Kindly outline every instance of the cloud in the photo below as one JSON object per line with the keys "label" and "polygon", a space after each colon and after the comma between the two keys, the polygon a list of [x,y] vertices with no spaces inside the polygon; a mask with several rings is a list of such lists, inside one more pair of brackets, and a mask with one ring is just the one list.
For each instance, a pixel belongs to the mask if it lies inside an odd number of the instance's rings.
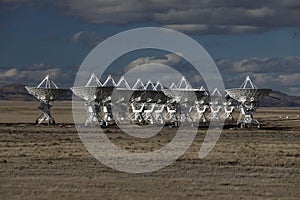
{"label": "cloud", "polygon": [[[234,0],[223,1],[221,0],[188,0],[184,1],[180,0],[147,0],[143,1],[137,0],[113,0],[109,1],[105,0],[63,0],[61,1],[54,1],[55,5],[67,15],[77,16],[88,23],[101,24],[109,24],[126,25],[132,23],[145,23],[149,22],[191,34],[226,34],[257,33],[282,27],[297,28],[300,24],[300,1],[296,0],[273,1],[269,0],[238,1]],[[51,1],[40,2],[32,0],[0,0],[0,7],[16,8],[17,6],[26,4],[41,5]],[[85,33],[80,31],[74,37],[74,42]]]}
{"label": "cloud", "polygon": [[252,74],[253,80],[260,88],[270,88],[274,90],[281,91],[293,95],[300,95],[300,81],[299,83],[300,77],[300,72],[298,73],[294,74],[290,74],[270,73]]}
{"label": "cloud", "polygon": [[129,22],[143,21],[149,14],[148,12],[144,12],[146,5],[142,1],[132,0],[127,1],[115,0],[109,1],[99,0],[77,1],[70,1],[61,1],[59,4],[67,8],[67,13],[73,15],[79,16],[88,22],[95,23],[108,23],[121,24],[125,24]]}
{"label": "cloud", "polygon": [[63,69],[58,67],[48,66],[44,64],[36,64],[22,69],[18,69],[15,67],[9,68],[4,70],[0,70],[0,86],[2,86],[12,84],[18,84],[16,83],[34,86],[39,84],[38,83],[47,75],[51,75],[50,76],[55,82],[57,82],[58,86],[66,87],[70,87],[73,83],[77,70],[74,70],[74,67],[66,67]]}
{"label": "cloud", "polygon": [[146,83],[150,80],[154,82],[161,81],[159,82],[166,86],[170,86],[172,82],[177,82],[181,79],[182,75],[180,73],[169,66],[164,64],[149,62],[151,63],[147,63],[141,64],[132,68],[124,74],[124,75],[126,79],[130,85],[133,85],[139,77],[144,83]]}
{"label": "cloud", "polygon": [[10,69],[5,71],[1,73],[0,71],[0,81],[2,79],[15,77],[17,75],[18,71],[16,68],[12,68]]}
{"label": "cloud", "polygon": [[220,33],[228,33],[237,34],[245,32],[259,32],[271,29],[283,27],[298,27],[300,24],[300,2],[296,0],[276,1],[265,0],[243,1],[236,1],[232,0],[224,1],[218,0],[214,1],[200,0],[189,0],[185,1],[175,0],[164,0],[166,1],[152,0],[141,1],[139,0],[130,0],[126,1],[118,0],[107,1],[103,0],[80,0],[76,1],[68,0],[60,1],[59,5],[64,7],[67,14],[78,16],[89,23],[104,24],[123,24],[145,22],[154,22],[166,27],[172,28],[178,30],[195,34]]}
{"label": "cloud", "polygon": [[286,57],[279,57],[273,58],[269,57],[263,58],[252,58],[241,60],[235,61],[223,59],[215,61],[220,70],[224,80],[227,88],[234,87],[239,87],[246,75],[250,75],[257,86],[261,88],[263,87],[281,91],[291,94],[300,95],[300,56],[290,56]]}
{"label": "cloud", "polygon": [[222,72],[249,73],[265,73],[267,72],[280,73],[284,71],[286,73],[292,73],[299,72],[300,68],[300,57],[298,56],[290,56],[286,57],[282,57],[274,58],[269,57],[261,58],[253,58],[245,59],[237,61],[233,61],[224,59],[217,60],[216,62]]}
{"label": "cloud", "polygon": [[87,31],[81,31],[77,32],[73,35],[72,36],[69,41],[72,43],[78,43],[90,46],[95,46],[99,44],[100,42],[104,40],[104,38],[97,35],[96,32],[92,31],[91,32]]}
{"label": "cloud", "polygon": [[0,10],[3,9],[13,10],[17,8],[21,5],[27,4],[34,1],[30,0],[0,0]]}
{"label": "cloud", "polygon": [[[252,58],[240,60],[231,60],[225,59],[217,60],[216,63],[223,77],[226,88],[235,88],[240,86],[247,75],[250,75],[255,84],[260,88],[268,88],[294,95],[300,95],[300,56],[278,57],[274,58],[270,57],[262,58]],[[167,54],[163,56],[140,57],[126,65],[124,73],[133,72],[138,72],[140,77],[146,80],[151,79],[155,81],[159,79],[166,81],[168,87],[170,82],[179,82],[182,73],[187,77],[191,84],[197,87],[204,85],[202,78],[188,67],[187,63],[178,55],[174,54]],[[48,73],[56,83],[61,87],[70,87],[72,86],[79,66],[59,67],[42,64],[37,64],[21,69],[17,67],[0,68],[0,86],[19,83],[27,85],[37,85]],[[176,72],[169,69],[171,68],[164,68],[160,66],[160,64],[169,66],[178,71]],[[90,74],[89,71],[85,76],[87,81]],[[183,73],[178,69],[182,69],[185,73]],[[141,70],[137,67],[142,65]],[[139,69],[136,71],[133,69]]]}
{"label": "cloud", "polygon": [[14,5],[18,4],[27,3],[31,1],[32,0],[0,0],[0,3],[6,5],[4,4],[8,5],[11,4],[9,5]]}
{"label": "cloud", "polygon": [[[252,58],[240,60],[234,60],[222,59],[215,61],[222,75],[226,88],[233,88],[240,87],[246,76],[250,75],[256,85],[260,88],[271,88],[271,89],[285,92],[289,94],[300,95],[300,56],[291,56],[287,57],[278,57]],[[177,76],[180,72],[179,68],[186,70],[185,76],[188,77],[191,84],[197,87],[204,84],[201,75],[195,73],[195,71],[185,68],[187,65],[185,61],[179,56],[175,54],[167,54],[163,57],[141,57],[128,64],[125,68],[125,72],[138,66],[142,65],[144,69],[140,69],[140,76],[153,77],[156,71],[160,77],[163,72],[154,65],[157,63],[169,66],[178,71],[178,73],[171,74],[168,78],[172,77],[175,82],[179,80],[181,76]]]}
{"label": "cloud", "polygon": [[77,43],[80,39],[81,35],[85,32],[84,31],[80,31],[76,33],[71,37],[70,42],[75,43]]}
{"label": "cloud", "polygon": [[248,33],[256,33],[261,32],[265,30],[263,27],[256,26],[240,25],[216,25],[198,24],[175,24],[171,25],[166,25],[163,27],[191,34],[213,34],[217,33],[228,34],[238,34],[247,32]]}
{"label": "cloud", "polygon": [[[141,57],[134,60],[124,67],[124,71],[132,77],[135,77],[135,79],[140,78],[144,81],[151,79],[156,81],[161,80],[159,81],[167,86],[170,86],[172,82],[177,83],[181,80],[182,76],[186,77],[190,83],[196,87],[200,87],[205,84],[202,79],[202,78],[198,73],[192,66],[192,65],[185,60],[180,54],[169,53],[163,56],[159,56]],[[126,78],[128,76],[125,74]]]}
{"label": "cloud", "polygon": [[278,79],[282,85],[287,86],[296,86],[300,85],[300,72],[298,73],[292,74],[280,75],[279,74]]}
{"label": "cloud", "polygon": [[0,3],[24,3],[29,1],[31,0],[0,0]]}
{"label": "cloud", "polygon": [[[300,95],[300,56],[289,56],[285,57],[278,57],[252,58],[240,60],[236,60],[220,59],[215,61],[223,77],[226,88],[233,88],[240,87],[247,75],[250,75],[255,84],[260,88],[268,88],[285,92],[289,94]],[[155,65],[156,63],[166,65],[171,67],[178,71],[179,68],[184,69],[186,65],[185,61],[179,56],[175,54],[167,54],[162,57],[142,57],[135,60],[128,64],[125,68],[125,72],[134,69],[138,66],[143,66],[143,68],[139,69],[139,76],[146,74],[145,78],[150,77],[155,77],[155,73],[160,73],[159,65]],[[199,85],[204,85],[202,77],[190,69],[186,69],[186,73],[184,74],[194,86],[199,87]],[[177,77],[172,80],[175,82],[179,80],[180,71],[177,73],[170,74]],[[156,75],[160,77],[163,73]]]}
{"label": "cloud", "polygon": [[178,63],[182,62],[182,58],[179,55],[171,53],[172,54],[167,54],[163,56],[165,57],[154,57],[156,56],[148,57],[141,57],[133,61],[127,65],[126,66],[124,69],[125,73],[126,72],[137,66],[145,64],[154,63],[162,64],[165,65],[169,66],[173,66],[176,64],[180,64]]}

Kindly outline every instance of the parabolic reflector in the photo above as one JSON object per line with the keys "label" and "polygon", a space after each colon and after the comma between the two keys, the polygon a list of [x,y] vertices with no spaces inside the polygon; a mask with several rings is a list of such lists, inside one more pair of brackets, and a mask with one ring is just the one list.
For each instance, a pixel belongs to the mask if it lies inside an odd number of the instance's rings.
{"label": "parabolic reflector", "polygon": [[55,121],[51,114],[50,110],[53,105],[53,101],[67,94],[70,90],[68,89],[59,89],[57,85],[51,80],[50,79],[48,74],[40,83],[37,87],[35,87],[25,86],[25,88],[28,92],[28,93],[32,95],[40,101],[40,105],[39,108],[42,112],[42,114],[37,118],[36,123],[40,124],[44,121],[48,122],[48,124],[55,124]]}
{"label": "parabolic reflector", "polygon": [[80,86],[78,87],[72,87],[71,89],[74,94],[79,97],[87,101],[93,101],[95,100],[100,101],[110,96],[112,93],[115,87],[109,86]]}
{"label": "parabolic reflector", "polygon": [[51,88],[42,88],[26,86],[25,87],[29,94],[33,95],[35,97],[40,100],[44,100],[51,101],[55,100],[63,96],[69,92],[69,89],[65,89]]}
{"label": "parabolic reflector", "polygon": [[166,103],[169,98],[161,91],[145,90],[137,90],[120,88],[116,88],[112,94],[112,99],[115,101],[122,99],[123,102],[132,102],[130,101],[138,102],[142,102],[161,103]]}
{"label": "parabolic reflector", "polygon": [[248,88],[235,88],[233,89],[229,89],[225,90],[229,96],[238,101],[241,102],[248,100],[258,100],[268,95],[269,95],[272,90],[270,89],[266,89]]}
{"label": "parabolic reflector", "polygon": [[203,100],[207,97],[208,97],[205,91],[196,89],[163,89],[164,94],[170,98],[179,99],[179,101],[184,101],[188,102],[190,101],[194,102],[195,100],[194,98],[196,97],[198,101]]}

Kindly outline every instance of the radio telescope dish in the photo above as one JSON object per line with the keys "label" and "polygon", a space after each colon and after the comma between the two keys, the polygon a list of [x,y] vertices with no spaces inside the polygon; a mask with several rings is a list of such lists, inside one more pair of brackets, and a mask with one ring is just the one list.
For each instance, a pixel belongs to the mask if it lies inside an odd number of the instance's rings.
{"label": "radio telescope dish", "polygon": [[245,89],[241,88],[237,88],[235,89],[230,89],[226,90],[226,91],[230,97],[240,102],[244,102],[250,100],[257,100],[261,99],[269,94],[272,90],[270,89],[253,89],[247,88]]}
{"label": "radio telescope dish", "polygon": [[51,114],[50,110],[53,105],[52,101],[56,100],[61,97],[66,95],[69,91],[69,89],[59,89],[55,83],[51,80],[50,79],[48,74],[37,87],[25,86],[25,87],[29,94],[33,95],[34,97],[40,101],[40,106],[38,108],[42,110],[42,114],[37,118],[36,123],[39,124],[45,121],[49,124],[55,124],[55,121]]}
{"label": "radio telescope dish", "polygon": [[[178,102],[186,102],[195,103],[195,101],[205,100],[203,99],[208,96],[205,90],[201,89],[193,89],[192,87],[185,78],[186,77],[182,77],[181,81],[177,85],[173,83],[172,83],[169,89],[163,89],[163,93],[167,96]],[[195,98],[196,96],[196,100]]]}
{"label": "radio telescope dish", "polygon": [[64,89],[44,88],[39,88],[35,87],[25,86],[25,87],[29,94],[33,95],[33,96],[39,100],[52,101],[56,100],[65,95],[65,94],[70,91],[68,89]]}
{"label": "radio telescope dish", "polygon": [[[132,100],[136,102],[154,103],[159,104],[166,103],[169,98],[164,94],[162,90],[163,86],[158,82],[155,84],[150,80],[144,85],[140,80],[139,78],[133,88],[134,90],[133,94],[132,95]],[[136,87],[138,84],[138,82],[141,82],[142,86],[137,88]]]}
{"label": "radio telescope dish", "polygon": [[165,95],[171,99],[166,106],[168,112],[172,119],[171,121],[173,121],[175,126],[177,126],[185,122],[193,124],[196,120],[192,118],[191,111],[195,106],[195,104],[199,104],[197,103],[203,104],[205,103],[207,98],[208,98],[208,94],[205,90],[201,89],[194,89],[186,79],[184,76],[183,76],[177,85],[174,83],[171,84],[170,88],[163,88],[162,90]]}
{"label": "radio telescope dish", "polygon": [[258,89],[252,81],[248,75],[240,88],[236,88],[230,89],[225,90],[230,97],[234,99],[240,103],[240,116],[238,122],[241,126],[242,127],[244,127],[251,124],[257,124],[259,128],[260,127],[260,123],[253,117],[259,105],[259,100],[268,95],[269,95],[272,90],[270,89]]}
{"label": "radio telescope dish", "polygon": [[85,86],[81,86],[77,87],[72,87],[71,89],[74,94],[80,98],[87,101],[97,101],[99,102],[103,100],[111,95],[114,89],[114,87],[103,87]]}
{"label": "radio telescope dish", "polygon": [[[85,86],[72,87],[70,88],[73,93],[80,98],[87,101],[98,101],[98,102],[106,98],[111,95],[112,92],[115,87],[113,86],[107,86],[101,83],[97,77],[96,78],[95,74],[92,74],[89,80]],[[110,78],[111,80],[112,78],[110,75],[106,81],[106,84]]]}
{"label": "radio telescope dish", "polygon": [[[107,121],[110,121],[111,117],[110,108],[109,102],[114,89],[115,89],[116,85],[116,84],[111,75],[109,75],[105,82],[102,84],[96,76],[95,74],[92,74],[90,78],[85,86],[74,87],[70,88],[73,93],[80,98],[86,101],[85,106],[85,107],[87,111],[87,119],[85,124],[86,126],[90,124],[91,126],[95,126],[95,124],[99,124],[105,126],[107,125]],[[100,118],[99,114],[98,114],[100,110],[104,113],[104,117]]]}
{"label": "radio telescope dish", "polygon": [[251,101],[256,101],[268,95],[273,90],[269,89],[258,89],[254,83],[252,81],[248,75],[246,78],[246,79],[240,88],[227,89],[226,91],[229,96],[234,99],[240,102]]}

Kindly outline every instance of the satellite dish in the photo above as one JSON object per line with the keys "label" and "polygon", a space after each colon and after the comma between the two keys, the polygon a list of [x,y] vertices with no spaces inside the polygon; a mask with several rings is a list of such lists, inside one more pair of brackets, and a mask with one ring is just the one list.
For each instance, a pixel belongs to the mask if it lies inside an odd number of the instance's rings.
{"label": "satellite dish", "polygon": [[[99,102],[108,97],[112,92],[115,87],[116,86],[107,86],[101,83],[94,73],[93,73],[85,86],[72,87],[70,88],[73,93],[80,98],[87,101],[95,101]],[[111,78],[113,77],[109,76],[105,83],[108,83]]]}
{"label": "satellite dish", "polygon": [[269,89],[258,89],[254,83],[252,81],[248,75],[243,83],[240,88],[236,88],[230,89],[225,90],[230,97],[234,99],[240,103],[240,109],[241,111],[240,116],[238,122],[241,126],[242,127],[244,127],[251,124],[255,124],[259,127],[260,127],[260,123],[253,117],[259,105],[259,100],[270,94],[270,92],[273,90]]}
{"label": "satellite dish", "polygon": [[258,89],[254,83],[252,81],[248,75],[246,78],[246,79],[240,88],[227,89],[226,91],[229,96],[234,99],[242,103],[242,102],[249,101],[255,101],[259,100],[264,97],[268,95],[269,95],[272,90],[270,89]]}
{"label": "satellite dish", "polygon": [[158,82],[156,84],[149,80],[145,86],[145,90],[140,93],[141,102],[148,102],[158,104],[166,103],[169,98],[165,95],[163,91],[162,91],[164,87]]}
{"label": "satellite dish", "polygon": [[242,103],[242,102],[251,101],[255,101],[259,100],[268,95],[269,95],[272,90],[270,89],[252,89],[246,88],[248,89],[239,88],[235,88],[237,89],[230,89],[226,90],[227,94],[232,98]]}
{"label": "satellite dish", "polygon": [[175,83],[172,83],[169,89],[167,88],[163,88],[162,90],[165,95],[169,97],[178,102],[188,102],[192,104],[195,103],[195,100],[198,101],[204,100],[204,99],[208,97],[208,96],[205,90],[199,89],[193,89],[184,76],[182,78],[177,85],[177,87]]}
{"label": "satellite dish", "polygon": [[114,89],[114,87],[108,86],[109,87],[101,86],[97,87],[93,86],[80,86],[78,87],[74,87],[70,88],[73,93],[80,98],[87,101],[95,101],[100,102],[105,99],[111,95]]}
{"label": "satellite dish", "polygon": [[[87,119],[85,123],[85,126],[89,125],[94,126],[96,125],[94,124],[99,124],[102,126],[107,126],[108,121],[111,121],[110,105],[107,103],[110,99],[114,89],[115,89],[116,85],[116,84],[111,75],[109,75],[105,82],[102,84],[96,76],[95,74],[92,74],[90,78],[85,86],[81,86],[75,87],[70,88],[73,93],[80,98],[86,101],[85,106],[85,107],[87,111]],[[100,109],[104,114],[104,117],[100,118],[99,114]]]}
{"label": "satellite dish", "polygon": [[178,84],[172,83],[170,87],[168,88],[163,88],[162,90],[165,95],[171,99],[166,106],[168,112],[171,117],[171,121],[173,121],[175,126],[177,126],[183,123],[187,122],[193,124],[195,120],[196,119],[192,117],[191,112],[195,105],[200,103],[200,102],[204,103],[208,97],[208,93],[204,90],[200,89],[194,89],[184,76],[183,76],[180,81],[179,80]]}
{"label": "satellite dish", "polygon": [[37,87],[35,87],[25,86],[25,87],[29,94],[33,95],[34,97],[40,101],[40,105],[39,108],[42,112],[42,113],[37,119],[35,123],[40,124],[44,121],[45,121],[49,124],[55,124],[55,121],[51,114],[50,110],[53,105],[52,101],[56,100],[61,97],[66,95],[69,91],[69,89],[59,89],[55,83],[51,80],[50,79],[48,74]]}

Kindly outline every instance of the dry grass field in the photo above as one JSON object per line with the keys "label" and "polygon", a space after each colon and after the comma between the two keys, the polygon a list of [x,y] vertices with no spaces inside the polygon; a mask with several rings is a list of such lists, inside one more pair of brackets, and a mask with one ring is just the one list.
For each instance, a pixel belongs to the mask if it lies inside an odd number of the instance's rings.
{"label": "dry grass field", "polygon": [[[55,102],[52,112],[58,124],[52,126],[32,124],[40,113],[37,109],[38,102],[7,101],[0,101],[0,199],[159,199],[300,199],[300,125],[300,109],[290,109],[260,108],[256,116],[263,122],[263,127],[259,130],[254,128],[246,129],[225,129],[211,153],[203,159],[198,159],[198,153],[206,132],[203,128],[198,130],[198,134],[188,151],[173,164],[155,172],[140,174],[131,174],[117,171],[102,164],[90,155],[82,144],[72,123],[71,102]],[[130,151],[151,151],[161,147],[173,138],[175,130],[166,126],[162,132],[154,137],[137,142],[128,137],[117,128],[109,128],[105,130],[108,137],[119,146]]]}

